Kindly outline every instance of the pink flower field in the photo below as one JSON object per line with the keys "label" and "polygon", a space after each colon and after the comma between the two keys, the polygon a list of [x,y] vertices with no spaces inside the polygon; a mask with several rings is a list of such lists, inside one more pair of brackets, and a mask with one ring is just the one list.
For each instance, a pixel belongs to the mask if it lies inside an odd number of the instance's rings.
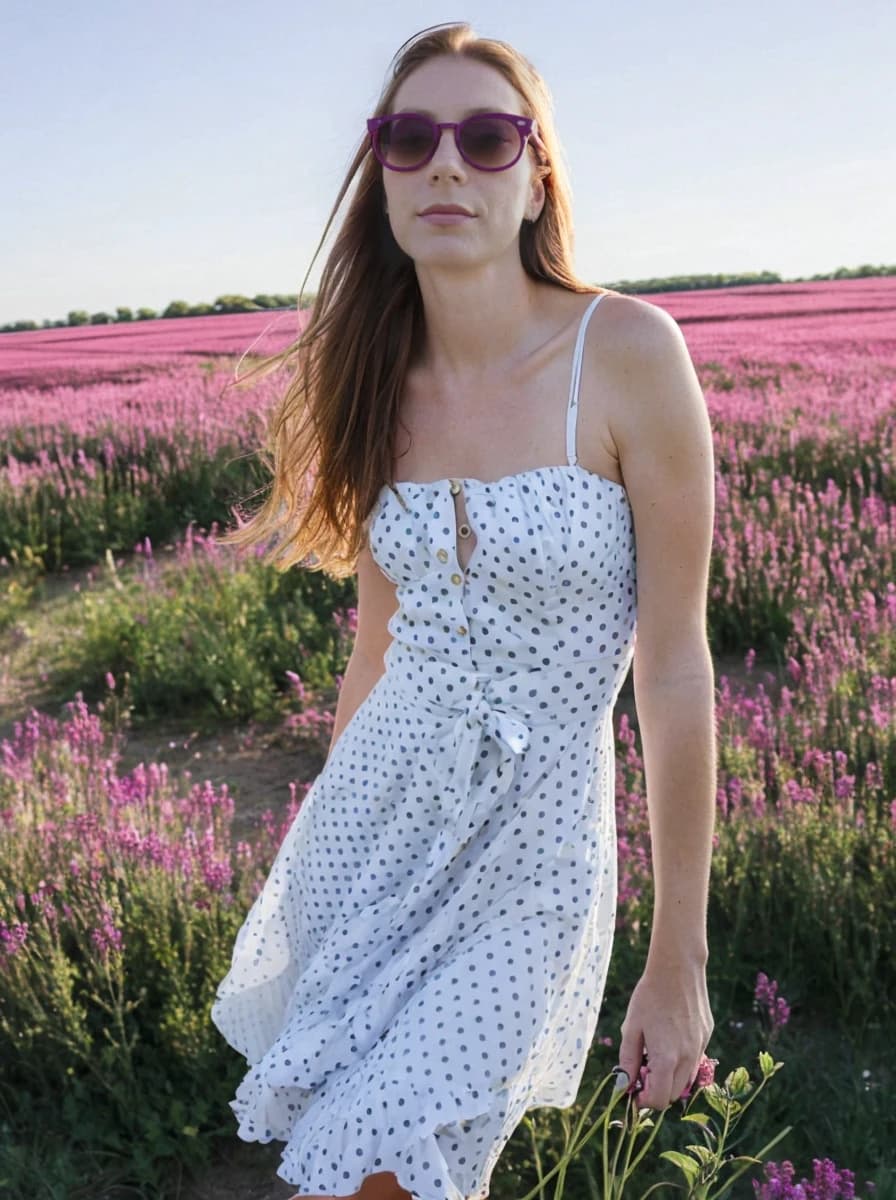
{"label": "pink flower field", "polygon": [[[53,713],[23,708],[0,747],[0,1061],[14,1063],[10,1078],[30,1099],[16,1132],[55,1128],[61,1144],[95,1145],[71,1114],[94,1110],[115,1134],[102,1152],[128,1160],[122,1144],[156,1135],[169,1156],[187,1160],[200,1139],[219,1137],[230,1083],[238,1071],[210,1029],[208,1009],[234,934],[302,803],[332,727],[327,685],[338,686],[357,615],[353,596],[333,603],[322,579],[296,569],[279,578],[253,554],[232,553],[207,536],[228,523],[232,507],[266,482],[250,463],[266,413],[287,381],[282,372],[245,391],[229,386],[242,354],[275,353],[296,336],[298,314],[293,311],[0,334],[0,682],[11,690],[20,648],[43,629],[39,587],[26,605],[18,572],[57,582],[75,566],[89,567],[62,618],[70,672]],[[717,814],[709,920],[714,1065],[770,1053],[785,1066],[743,1137],[757,1148],[791,1131],[734,1197],[851,1199],[864,1181],[879,1200],[896,1198],[896,387],[896,277],[645,295],[679,321],[704,389],[714,434],[717,498],[707,630],[716,660]],[[614,955],[590,1080],[609,1070],[619,1012],[642,965],[651,914],[652,874],[645,769],[635,708],[624,690],[615,722],[619,892]],[[215,722],[275,729],[285,764],[280,804],[259,806],[251,791],[179,778],[160,760],[123,768],[121,743],[174,708]],[[730,1103],[750,1092],[741,1075],[707,1069],[695,1089]],[[530,1190],[509,1169],[494,1200],[509,1200]],[[172,1078],[189,1102],[189,1121],[165,1090]],[[0,1133],[0,1189],[9,1162]],[[584,1167],[577,1195],[595,1195]],[[669,1180],[659,1163],[643,1184]],[[533,1156],[527,1133],[516,1158]]]}
{"label": "pink flower field", "polygon": [[[680,324],[696,359],[758,350],[774,361],[805,352],[847,353],[891,363],[896,339],[896,280],[891,276],[831,281],[759,285],[672,293],[651,293],[641,297],[666,309]],[[0,385],[4,387],[44,386],[49,377],[64,382],[165,365],[180,361],[227,356],[235,361],[243,354],[273,354],[286,347],[307,323],[308,312],[282,311],[161,319],[0,334]]]}

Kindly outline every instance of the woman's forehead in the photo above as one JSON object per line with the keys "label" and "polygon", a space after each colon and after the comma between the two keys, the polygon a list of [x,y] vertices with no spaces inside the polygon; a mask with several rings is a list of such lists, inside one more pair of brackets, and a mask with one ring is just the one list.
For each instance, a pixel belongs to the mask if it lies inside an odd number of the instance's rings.
{"label": "woman's forehead", "polygon": [[460,119],[474,109],[498,111],[514,111],[520,105],[520,99],[515,89],[500,72],[487,64],[465,58],[448,58],[441,56],[420,65],[402,82],[395,95],[393,107],[440,115],[445,119]]}

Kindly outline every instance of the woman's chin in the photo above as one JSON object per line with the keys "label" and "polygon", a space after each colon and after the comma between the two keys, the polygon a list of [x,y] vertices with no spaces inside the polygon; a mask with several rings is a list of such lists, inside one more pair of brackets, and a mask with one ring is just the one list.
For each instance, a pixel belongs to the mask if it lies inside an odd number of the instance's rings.
{"label": "woman's chin", "polygon": [[445,239],[444,244],[437,246],[431,244],[422,246],[417,242],[412,249],[406,251],[413,260],[418,268],[452,268],[461,266],[474,267],[488,262],[488,256],[483,254],[481,247],[464,246],[460,244],[460,239]]}

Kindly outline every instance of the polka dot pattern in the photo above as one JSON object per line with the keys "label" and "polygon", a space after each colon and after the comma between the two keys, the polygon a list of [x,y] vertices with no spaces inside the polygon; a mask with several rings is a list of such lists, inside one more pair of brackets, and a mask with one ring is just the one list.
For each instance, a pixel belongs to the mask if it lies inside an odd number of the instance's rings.
{"label": "polka dot pattern", "polygon": [[[388,1170],[419,1200],[482,1200],[503,1147],[529,1108],[573,1105],[597,1023],[613,941],[617,877],[612,709],[633,658],[636,617],[636,557],[631,510],[623,487],[575,464],[575,417],[584,327],[600,296],[583,317],[576,346],[567,425],[568,464],[526,471],[491,482],[470,479],[407,482],[384,488],[368,522],[371,551],[398,594],[384,672],[346,725],[311,787],[236,938],[230,970],[218,988],[211,1020],[250,1065],[231,1103],[242,1140],[286,1142],[278,1174],[304,1194],[348,1196],[371,1174]],[[459,510],[477,537],[466,570],[458,553]]]}

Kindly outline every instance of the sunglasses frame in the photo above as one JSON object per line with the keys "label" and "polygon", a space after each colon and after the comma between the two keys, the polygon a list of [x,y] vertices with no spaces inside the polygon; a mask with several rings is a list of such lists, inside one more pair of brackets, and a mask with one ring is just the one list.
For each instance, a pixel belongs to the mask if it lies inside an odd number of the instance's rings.
{"label": "sunglasses frame", "polygon": [[[401,172],[408,172],[421,169],[433,158],[440,144],[441,132],[446,129],[453,129],[456,148],[465,162],[476,170],[491,172],[507,170],[519,161],[530,138],[541,145],[535,118],[500,112],[486,112],[472,114],[459,122],[437,122],[424,114],[413,112],[401,112],[367,119],[367,127],[373,152],[380,164],[390,170]],[[485,167],[471,160],[464,152],[460,143],[461,129],[470,122],[489,118],[500,118],[510,121],[516,129],[520,138],[519,150],[510,163],[497,167]],[[434,133],[432,149],[424,159],[410,167],[399,167],[385,162],[379,147],[379,130],[385,123],[400,117],[412,117],[422,120],[432,127]]]}

